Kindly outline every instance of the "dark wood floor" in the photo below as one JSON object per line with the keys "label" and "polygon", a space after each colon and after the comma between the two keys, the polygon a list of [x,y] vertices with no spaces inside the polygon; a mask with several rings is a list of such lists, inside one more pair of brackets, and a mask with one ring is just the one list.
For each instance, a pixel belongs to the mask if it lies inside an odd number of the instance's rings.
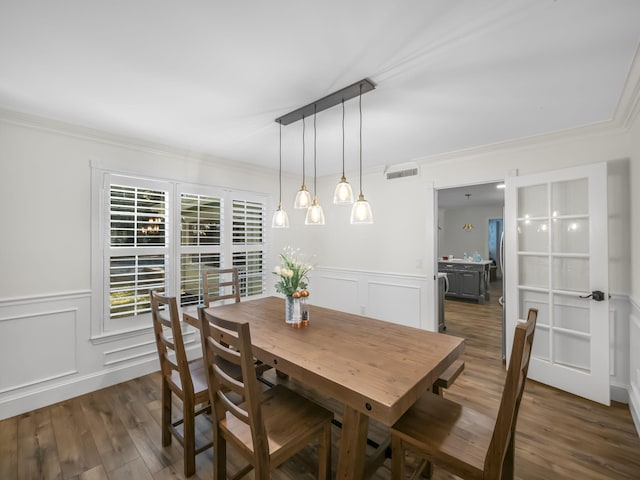
{"label": "dark wood floor", "polygon": [[[160,414],[159,377],[156,373],[2,421],[0,425],[0,480],[25,479],[109,479],[182,479],[182,449],[177,443],[167,448],[160,448]],[[521,408],[516,441],[516,477],[520,479],[640,479],[640,442],[626,405],[616,404],[606,407],[528,380]],[[449,399],[470,405],[489,414],[496,414],[505,374],[501,356],[501,311],[495,293],[486,305],[446,300],[447,333],[466,338],[466,370],[446,393]],[[308,447],[273,474],[274,479],[315,479],[315,451]],[[198,455],[196,480],[212,478],[212,454],[210,450]],[[390,479],[388,460],[373,476],[378,480]],[[370,436],[378,441],[385,435],[383,426],[372,424]],[[204,420],[198,424],[201,440],[209,436],[210,425]],[[334,427],[334,469],[340,435],[339,429]],[[436,468],[434,479],[456,478]],[[230,454],[229,463],[238,466],[236,457]],[[330,405],[339,412],[341,406],[329,401]]]}

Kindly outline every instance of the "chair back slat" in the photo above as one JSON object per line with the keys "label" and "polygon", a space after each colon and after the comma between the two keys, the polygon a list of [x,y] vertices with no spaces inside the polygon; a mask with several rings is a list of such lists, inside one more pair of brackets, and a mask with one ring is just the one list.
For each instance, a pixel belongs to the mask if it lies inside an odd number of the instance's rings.
{"label": "chair back slat", "polygon": [[213,303],[229,300],[233,300],[237,303],[240,302],[239,274],[237,268],[231,268],[227,269],[207,269],[202,272],[203,295],[203,304],[208,307]]}
{"label": "chair back slat", "polygon": [[529,308],[527,321],[516,326],[511,356],[503,393],[491,441],[485,461],[485,478],[501,478],[505,460],[508,455],[508,450],[515,435],[516,425],[519,410],[529,366],[538,312],[536,308]]}
{"label": "chair back slat", "polygon": [[[177,371],[181,382],[180,388],[185,390],[194,391],[186,353],[184,346],[180,321],[180,316],[175,297],[170,297],[163,295],[156,291],[150,291],[150,297],[154,334],[160,360],[162,374],[166,380],[171,382],[171,371]],[[166,319],[166,311],[170,316]],[[175,357],[175,362],[170,358]]]}
{"label": "chair back slat", "polygon": [[[202,340],[211,400],[216,421],[213,428],[217,428],[218,422],[225,417],[227,411],[249,426],[253,437],[255,451],[259,451],[260,446],[256,445],[255,441],[263,441],[266,435],[259,398],[259,392],[251,347],[251,340],[249,324],[245,322],[224,321],[207,312],[205,307],[199,307],[198,312],[201,325]],[[233,376],[234,366],[240,366],[243,379],[239,380]],[[242,397],[244,401],[239,404],[230,396],[230,392],[234,392]]]}

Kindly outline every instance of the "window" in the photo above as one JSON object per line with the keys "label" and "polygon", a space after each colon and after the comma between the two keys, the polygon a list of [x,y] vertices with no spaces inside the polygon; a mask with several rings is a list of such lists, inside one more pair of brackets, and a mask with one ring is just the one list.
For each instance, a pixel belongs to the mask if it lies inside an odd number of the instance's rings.
{"label": "window", "polygon": [[149,291],[156,289],[177,296],[181,306],[198,305],[202,298],[202,273],[206,268],[235,267],[239,270],[242,297],[265,293],[265,197],[260,195],[166,181],[144,179],[99,171],[101,177],[102,207],[93,228],[103,240],[100,254],[94,254],[95,266],[100,273],[94,276],[98,288],[94,288],[94,296],[99,307],[95,311],[101,321],[94,321],[94,338],[115,331],[128,331],[150,326]]}

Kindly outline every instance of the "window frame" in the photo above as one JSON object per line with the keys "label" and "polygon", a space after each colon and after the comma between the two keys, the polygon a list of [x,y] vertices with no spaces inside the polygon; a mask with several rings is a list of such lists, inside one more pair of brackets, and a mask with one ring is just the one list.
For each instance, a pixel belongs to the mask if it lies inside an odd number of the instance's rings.
{"label": "window frame", "polygon": [[[262,251],[262,284],[261,293],[249,296],[255,299],[266,294],[267,260],[269,242],[267,224],[268,195],[260,193],[150,177],[143,175],[125,173],[92,166],[92,260],[92,306],[91,339],[94,344],[113,340],[113,337],[126,337],[152,330],[150,313],[110,319],[110,260],[115,257],[114,250],[121,249],[140,254],[164,252],[165,258],[164,284],[167,294],[178,297],[180,303],[182,255],[186,251],[211,250],[220,252],[221,268],[233,267],[234,253],[238,251]],[[166,198],[165,247],[151,246],[137,247],[112,247],[110,233],[111,220],[110,213],[111,206],[110,189],[111,184],[165,191]],[[181,200],[183,194],[217,197],[222,202],[220,225],[220,245],[207,245],[203,247],[183,247],[181,233]],[[248,245],[233,245],[233,204],[234,200],[259,203],[262,207],[262,242]]]}

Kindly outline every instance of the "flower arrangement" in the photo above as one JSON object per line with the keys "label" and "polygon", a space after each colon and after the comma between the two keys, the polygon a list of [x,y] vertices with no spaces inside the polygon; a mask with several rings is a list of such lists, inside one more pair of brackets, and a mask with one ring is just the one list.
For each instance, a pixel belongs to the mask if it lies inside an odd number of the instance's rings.
{"label": "flower arrangement", "polygon": [[308,279],[307,274],[312,269],[311,265],[302,262],[300,258],[301,257],[300,250],[287,247],[280,255],[282,262],[282,266],[276,266],[274,272],[280,279],[275,285],[276,291],[287,296],[292,296],[297,291],[306,289],[308,285]]}

